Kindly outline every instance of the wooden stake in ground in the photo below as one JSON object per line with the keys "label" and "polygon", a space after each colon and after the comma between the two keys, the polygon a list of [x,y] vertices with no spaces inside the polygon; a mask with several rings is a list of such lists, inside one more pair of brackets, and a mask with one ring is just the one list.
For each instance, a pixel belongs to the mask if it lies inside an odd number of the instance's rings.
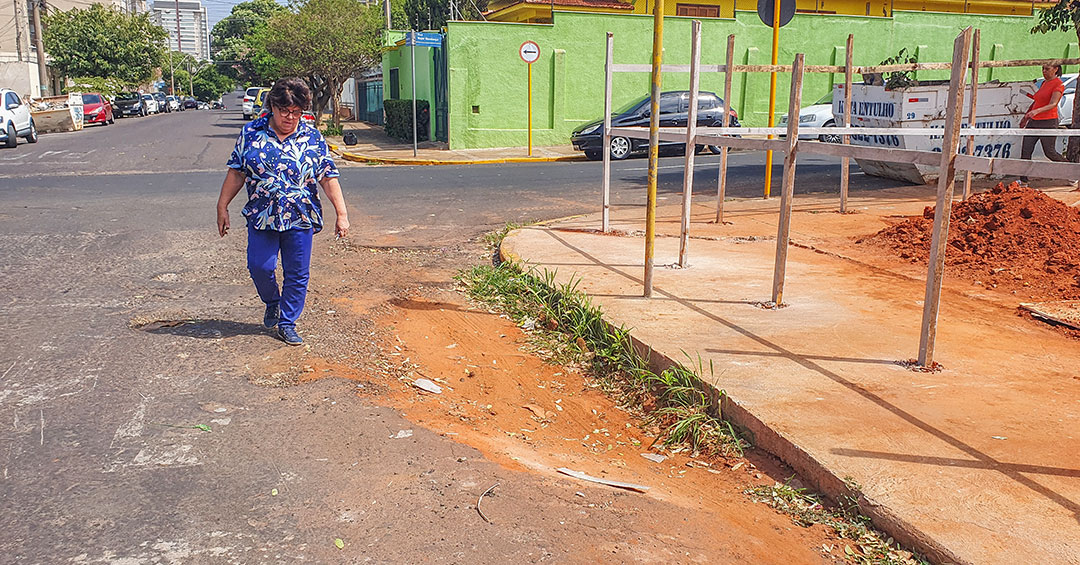
{"label": "wooden stake in ground", "polygon": [[613,65],[613,32],[607,32],[606,39],[605,78],[604,113],[602,144],[603,157],[602,190],[602,232],[608,232],[610,225],[610,156],[612,99]]}
{"label": "wooden stake in ground", "polygon": [[799,122],[798,116],[801,103],[801,91],[803,79],[804,54],[798,53],[795,59],[792,72],[786,141],[788,145],[784,162],[781,200],[774,270],[772,301],[777,308],[782,305],[783,293],[789,237],[798,140]]}
{"label": "wooden stake in ground", "polygon": [[[731,98],[731,91],[734,62],[734,48],[735,34],[730,34],[727,40],[727,48],[724,85],[722,127],[728,127],[730,120]],[[715,221],[718,225],[723,223],[724,202],[726,197],[726,184],[728,153],[727,145],[721,145],[721,155],[717,191],[717,209]]]}
{"label": "wooden stake in ground", "polygon": [[684,169],[682,212],[681,221],[679,258],[678,263],[681,268],[686,268],[688,264],[687,259],[691,214],[692,193],[696,150],[696,132],[698,110],[699,70],[701,38],[700,36],[701,24],[700,20],[692,20],[692,38],[690,72],[690,87],[688,105]]}
{"label": "wooden stake in ground", "polygon": [[[975,28],[973,37],[971,67],[971,89],[970,106],[968,124],[970,132],[975,133],[977,113],[976,115],[977,93],[979,80],[980,44],[980,30]],[[965,171],[963,191],[963,200],[969,199],[971,193],[971,187],[972,171]],[[968,136],[966,146],[965,155],[971,155],[974,143],[974,136]]]}
{"label": "wooden stake in ground", "polygon": [[652,59],[648,167],[644,274],[643,281],[643,296],[651,299],[653,283],[653,267],[655,236],[655,223],[657,192],[659,125],[659,103],[661,94],[662,76],[664,0],[654,0],[654,29]]}
{"label": "wooden stake in ground", "polygon": [[[850,127],[851,119],[851,114],[853,75],[853,34],[849,34],[846,45],[845,60],[845,71],[843,113],[843,127]],[[840,213],[846,213],[847,209],[850,175],[850,157],[841,158],[842,165],[840,191]],[[845,145],[850,144],[850,135],[844,134],[841,141]]]}
{"label": "wooden stake in ground", "polygon": [[955,163],[960,131],[967,59],[972,39],[972,27],[967,27],[955,40],[943,138],[937,197],[921,328],[918,364],[924,367],[932,366],[934,362],[934,353],[941,292],[955,175]]}

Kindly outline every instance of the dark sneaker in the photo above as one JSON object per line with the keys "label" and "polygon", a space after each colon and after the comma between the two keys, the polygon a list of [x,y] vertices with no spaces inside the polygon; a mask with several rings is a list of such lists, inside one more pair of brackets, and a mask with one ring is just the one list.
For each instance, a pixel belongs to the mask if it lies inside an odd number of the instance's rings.
{"label": "dark sneaker", "polygon": [[294,327],[287,326],[285,327],[279,327],[277,334],[279,338],[289,345],[296,346],[301,345],[303,342],[302,338],[298,335]]}
{"label": "dark sneaker", "polygon": [[270,305],[267,305],[265,310],[263,323],[266,328],[273,328],[278,324],[280,316],[280,309],[278,304],[274,304]]}

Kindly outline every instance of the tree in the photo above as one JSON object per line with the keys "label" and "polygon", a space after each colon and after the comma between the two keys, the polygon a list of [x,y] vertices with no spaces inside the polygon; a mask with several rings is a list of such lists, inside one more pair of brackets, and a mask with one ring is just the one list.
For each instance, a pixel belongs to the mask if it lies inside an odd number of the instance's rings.
{"label": "tree", "polygon": [[[407,20],[409,29],[420,31],[427,30],[437,30],[443,28],[450,17],[449,4],[444,0],[404,0],[404,10]],[[482,20],[482,12],[487,8],[488,0],[456,0],[455,5],[460,12],[460,17],[467,20]],[[457,9],[454,14],[457,16]]]}
{"label": "tree", "polygon": [[132,15],[98,4],[85,8],[47,14],[43,19],[45,29],[42,38],[46,50],[52,60],[50,65],[66,77],[86,77],[111,78],[133,88],[152,79],[154,69],[161,66],[164,51],[162,45],[168,35],[165,30],[151,22],[147,14]]}
{"label": "tree", "polygon": [[319,121],[329,101],[335,127],[340,127],[340,117],[337,111],[342,86],[347,79],[362,70],[378,65],[381,60],[383,18],[382,11],[377,4],[369,5],[357,0],[307,0],[295,13],[279,14],[270,20],[265,38],[267,50],[281,61],[283,74],[305,77],[312,89],[317,124]]}
{"label": "tree", "polygon": [[232,78],[220,72],[215,66],[211,65],[200,69],[195,75],[192,80],[193,96],[200,100],[207,101],[215,100],[224,94],[233,90],[235,86],[234,82]]}
{"label": "tree", "polygon": [[[1047,9],[1040,9],[1038,13],[1038,24],[1031,29],[1031,33],[1047,33],[1055,31],[1074,32],[1080,42],[1080,0],[1058,0],[1057,4]],[[1068,160],[1074,162],[1080,161],[1080,137],[1069,137],[1066,154]],[[1070,129],[1080,127],[1080,97],[1074,97]]]}
{"label": "tree", "polygon": [[278,77],[280,63],[266,51],[264,37],[268,21],[275,15],[289,12],[286,8],[271,0],[251,0],[233,6],[229,16],[219,21],[213,28],[211,34],[211,50],[216,61],[228,61],[230,65],[225,72],[241,83],[267,85]]}

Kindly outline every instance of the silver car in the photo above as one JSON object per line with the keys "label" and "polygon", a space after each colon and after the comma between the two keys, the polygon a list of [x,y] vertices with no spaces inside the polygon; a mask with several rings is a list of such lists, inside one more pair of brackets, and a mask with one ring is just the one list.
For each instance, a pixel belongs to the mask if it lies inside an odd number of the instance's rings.
{"label": "silver car", "polygon": [[[799,115],[799,128],[820,127],[837,127],[833,114],[832,101],[832,90],[830,92],[810,106],[802,108]],[[800,134],[799,140],[818,140],[829,143],[841,143],[841,136],[837,134],[824,134],[820,135]],[[788,119],[788,114],[781,116],[780,127],[786,126]]]}

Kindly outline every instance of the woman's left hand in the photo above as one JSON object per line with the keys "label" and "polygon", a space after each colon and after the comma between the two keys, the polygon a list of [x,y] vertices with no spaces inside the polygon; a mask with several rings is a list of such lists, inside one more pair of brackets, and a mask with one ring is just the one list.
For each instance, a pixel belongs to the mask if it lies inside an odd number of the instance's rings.
{"label": "woman's left hand", "polygon": [[335,232],[338,237],[347,237],[350,227],[350,223],[347,216],[339,216],[336,221]]}

